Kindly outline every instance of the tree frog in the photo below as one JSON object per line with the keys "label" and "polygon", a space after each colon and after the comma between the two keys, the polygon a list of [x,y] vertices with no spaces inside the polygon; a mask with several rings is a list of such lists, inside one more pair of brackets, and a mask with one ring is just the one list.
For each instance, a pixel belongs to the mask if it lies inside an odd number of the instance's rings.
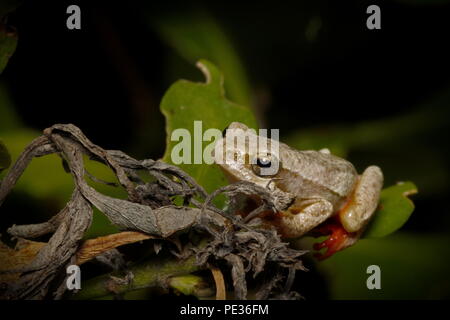
{"label": "tree frog", "polygon": [[[284,193],[292,196],[293,201],[285,210],[267,215],[261,215],[262,219],[275,226],[284,238],[297,238],[306,234],[329,235],[328,239],[313,246],[317,250],[327,248],[327,252],[315,254],[320,259],[327,258],[336,252],[349,246],[357,241],[378,205],[380,192],[383,184],[383,174],[379,166],[368,166],[360,176],[352,164],[346,160],[331,154],[328,149],[302,151],[296,150],[283,143],[259,136],[242,123],[234,122],[229,125],[228,129],[240,129],[239,133],[249,137],[256,137],[267,143],[259,143],[257,148],[250,148],[247,141],[237,148],[236,143],[226,143],[227,130],[222,139],[218,140],[215,148],[233,155],[224,161],[220,161],[215,153],[215,161],[223,170],[231,182],[242,181],[248,181],[267,188],[272,192]],[[278,169],[270,175],[262,175],[261,170],[275,165]],[[279,146],[277,155],[272,153],[268,146],[275,143]]]}

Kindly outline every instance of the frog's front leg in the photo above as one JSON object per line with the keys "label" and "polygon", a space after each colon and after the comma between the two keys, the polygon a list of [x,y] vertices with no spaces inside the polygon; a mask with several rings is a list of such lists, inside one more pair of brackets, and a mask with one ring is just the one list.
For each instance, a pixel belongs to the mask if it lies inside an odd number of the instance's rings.
{"label": "frog's front leg", "polygon": [[349,201],[346,206],[340,210],[339,217],[342,224],[346,231],[351,233],[360,231],[367,223],[375,211],[378,205],[380,193],[383,183],[383,175],[381,169],[376,166],[369,166],[360,177]]}
{"label": "frog's front leg", "polygon": [[317,198],[319,199],[302,199],[297,201],[285,211],[281,212],[281,218],[279,221],[279,226],[284,237],[289,238],[298,238],[326,220],[333,214],[333,206],[328,200]]}

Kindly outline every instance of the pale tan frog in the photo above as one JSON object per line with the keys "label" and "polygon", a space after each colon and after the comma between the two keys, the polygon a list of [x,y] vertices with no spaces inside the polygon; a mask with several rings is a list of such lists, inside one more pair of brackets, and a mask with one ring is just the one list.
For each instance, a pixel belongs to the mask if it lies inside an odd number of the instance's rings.
{"label": "pale tan frog", "polygon": [[[216,147],[232,155],[225,161],[218,159],[216,151],[216,161],[227,175],[231,181],[248,181],[267,188],[274,192],[289,194],[294,197],[293,203],[286,209],[269,218],[283,236],[287,238],[297,238],[313,230],[325,234],[330,234],[329,239],[320,244],[315,245],[316,250],[328,246],[328,250],[321,258],[327,257],[340,250],[351,245],[358,239],[377,207],[380,193],[383,183],[383,174],[378,166],[369,166],[362,175],[358,175],[353,165],[349,162],[332,154],[326,149],[318,151],[300,151],[293,149],[287,145],[267,138],[259,137],[270,144],[263,143],[253,150],[249,150],[248,141],[239,147],[231,142],[228,146],[225,137],[217,142]],[[244,124],[233,122],[227,129],[241,129],[240,134],[257,137],[255,133],[248,129]],[[262,171],[275,165],[277,169],[269,175],[261,175]],[[271,143],[280,145],[276,157],[269,147]]]}

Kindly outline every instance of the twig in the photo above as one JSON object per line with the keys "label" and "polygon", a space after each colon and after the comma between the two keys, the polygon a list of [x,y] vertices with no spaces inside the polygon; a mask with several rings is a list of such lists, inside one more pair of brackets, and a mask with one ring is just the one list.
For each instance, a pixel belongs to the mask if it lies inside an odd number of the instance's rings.
{"label": "twig", "polygon": [[[107,274],[94,278],[83,283],[81,290],[73,296],[73,299],[83,300],[99,298],[114,293],[119,294],[139,289],[158,286],[164,286],[170,277],[189,274],[199,270],[203,268],[196,264],[195,255],[189,258],[181,261],[178,259],[150,260],[130,268],[130,270],[134,276],[132,283],[115,284],[111,277],[113,275],[117,276],[117,273]],[[111,291],[111,284],[114,288],[114,292]]]}

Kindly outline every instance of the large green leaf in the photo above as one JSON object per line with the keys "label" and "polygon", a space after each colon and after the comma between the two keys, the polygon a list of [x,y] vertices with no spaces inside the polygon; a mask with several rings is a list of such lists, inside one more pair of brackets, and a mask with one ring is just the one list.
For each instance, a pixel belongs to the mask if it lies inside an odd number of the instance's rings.
{"label": "large green leaf", "polygon": [[[168,89],[161,102],[161,110],[166,118],[167,148],[163,160],[167,162],[172,163],[171,155],[173,147],[180,142],[175,141],[171,141],[172,132],[176,129],[181,128],[187,129],[190,133],[192,138],[191,145],[193,151],[194,139],[202,139],[202,136],[194,136],[194,121],[202,121],[202,126],[203,132],[210,128],[225,129],[231,122],[236,121],[247,124],[250,128],[257,128],[257,123],[250,109],[227,100],[224,95],[223,83],[224,79],[218,68],[206,60],[202,60],[196,64],[202,71],[206,78],[206,83],[196,83],[184,80],[179,80]],[[204,164],[181,164],[180,167],[194,177],[198,183],[204,187],[206,191],[210,192],[226,184],[226,179],[218,167],[213,164],[210,165]],[[201,142],[202,149],[212,142]]]}
{"label": "large green leaf", "polygon": [[364,234],[364,237],[373,238],[386,236],[402,227],[409,218],[414,209],[414,203],[407,197],[413,194],[417,193],[417,187],[411,182],[405,182],[383,189],[380,196],[380,201],[379,208],[375,213]]}
{"label": "large green leaf", "polygon": [[15,50],[17,45],[17,33],[12,30],[8,30],[6,26],[0,23],[0,73],[2,73],[8,62]]}
{"label": "large green leaf", "polygon": [[9,153],[6,147],[0,139],[0,172],[5,169],[9,167],[11,162],[11,158]]}

